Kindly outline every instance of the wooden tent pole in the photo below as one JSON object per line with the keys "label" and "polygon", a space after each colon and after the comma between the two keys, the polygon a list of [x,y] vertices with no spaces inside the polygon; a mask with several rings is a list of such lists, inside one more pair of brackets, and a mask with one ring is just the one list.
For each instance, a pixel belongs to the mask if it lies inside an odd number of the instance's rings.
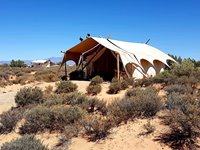
{"label": "wooden tent pole", "polygon": [[[67,77],[67,65],[65,61],[65,77]],[[66,54],[66,53],[62,51],[60,52],[64,54],[64,58]]]}
{"label": "wooden tent pole", "polygon": [[119,63],[119,54],[117,52],[117,78],[119,81],[120,77],[119,70],[120,72]]}
{"label": "wooden tent pole", "polygon": [[67,78],[67,72],[66,61],[65,64],[65,75]]}

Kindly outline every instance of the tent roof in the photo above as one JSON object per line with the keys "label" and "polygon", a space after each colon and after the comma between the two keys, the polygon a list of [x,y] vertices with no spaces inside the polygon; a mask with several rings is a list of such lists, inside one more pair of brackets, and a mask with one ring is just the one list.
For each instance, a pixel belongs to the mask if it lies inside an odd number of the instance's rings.
{"label": "tent roof", "polygon": [[103,38],[94,37],[90,37],[73,47],[67,51],[66,50],[66,54],[63,60],[63,63],[67,61],[68,60],[73,60],[77,63],[81,54],[86,51],[93,48],[94,47],[99,44],[107,48],[120,54],[121,58],[125,62],[124,66],[125,65],[128,63],[134,63],[139,66],[141,66],[141,60],[146,60],[153,64],[155,60],[161,61],[163,63],[167,65],[167,60],[176,61],[169,56],[158,49],[146,44],[142,43],[134,43],[121,41],[115,40],[110,40]]}

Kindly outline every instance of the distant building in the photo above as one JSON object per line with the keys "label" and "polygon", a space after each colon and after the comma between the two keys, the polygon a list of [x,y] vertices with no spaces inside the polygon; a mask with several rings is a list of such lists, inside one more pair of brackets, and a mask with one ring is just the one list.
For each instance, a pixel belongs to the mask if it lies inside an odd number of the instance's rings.
{"label": "distant building", "polygon": [[35,60],[31,62],[31,66],[37,68],[46,68],[51,66],[51,61],[49,60]]}

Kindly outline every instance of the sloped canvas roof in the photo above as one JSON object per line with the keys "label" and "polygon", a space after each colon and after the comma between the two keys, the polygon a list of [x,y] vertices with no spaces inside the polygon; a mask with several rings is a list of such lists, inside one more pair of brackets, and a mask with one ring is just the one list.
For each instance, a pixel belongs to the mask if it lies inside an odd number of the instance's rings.
{"label": "sloped canvas roof", "polygon": [[76,62],[76,64],[77,64],[81,54],[89,50],[94,48],[96,46],[101,45],[112,51],[113,51],[119,54],[124,66],[124,67],[129,63],[133,64],[144,70],[143,65],[142,67],[141,61],[143,60],[147,61],[154,66],[154,61],[159,61],[168,66],[167,61],[170,60],[175,62],[176,61],[163,52],[156,48],[146,44],[142,43],[134,43],[121,41],[108,39],[95,37],[89,37],[77,45],[65,52],[65,56],[63,60],[62,64],[69,60],[72,60]]}

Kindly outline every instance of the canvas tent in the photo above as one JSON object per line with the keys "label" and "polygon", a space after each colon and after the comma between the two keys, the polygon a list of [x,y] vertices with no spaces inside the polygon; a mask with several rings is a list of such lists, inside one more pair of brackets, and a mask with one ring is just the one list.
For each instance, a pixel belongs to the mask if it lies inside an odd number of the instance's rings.
{"label": "canvas tent", "polygon": [[168,61],[175,61],[171,57],[159,50],[151,46],[144,43],[133,43],[121,41],[102,38],[93,37],[89,37],[70,49],[66,51],[62,62],[61,67],[67,60],[73,60],[76,64],[80,68],[84,69],[87,78],[91,78],[95,75],[99,75],[109,80],[115,76],[119,77],[121,74],[125,74],[129,77],[140,78],[146,77],[153,76],[162,71],[166,65],[168,67]]}

